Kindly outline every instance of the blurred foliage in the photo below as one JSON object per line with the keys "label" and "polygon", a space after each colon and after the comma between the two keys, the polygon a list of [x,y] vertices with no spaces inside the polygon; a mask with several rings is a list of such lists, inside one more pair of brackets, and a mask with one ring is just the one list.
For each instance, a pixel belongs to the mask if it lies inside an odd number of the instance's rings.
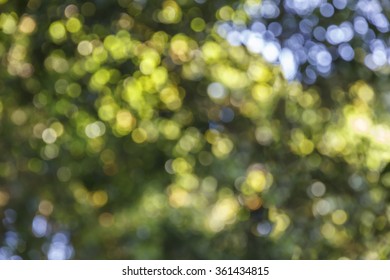
{"label": "blurred foliage", "polygon": [[249,51],[262,55],[267,62],[280,64],[286,80],[299,80],[306,84],[319,83],[322,78],[330,78],[336,83],[340,85],[360,79],[374,79],[378,73],[385,75],[389,73],[390,58],[389,35],[390,26],[389,24],[390,6],[388,1],[372,0],[329,0],[314,0],[310,1],[294,0],[266,0],[262,1],[245,1],[242,5],[242,10],[245,17],[238,17],[231,7],[227,6],[220,9],[221,18],[217,22],[217,33],[228,41],[232,45],[245,45]]}
{"label": "blurred foliage", "polygon": [[230,44],[218,34],[215,22],[233,18],[240,21],[249,21],[244,6],[258,1],[172,1],[121,0],[115,1],[14,1],[0,0],[0,219],[0,258],[50,259],[288,259],[389,258],[390,248],[388,232],[390,215],[387,193],[390,186],[390,135],[387,82],[380,78],[370,82],[358,79],[352,82],[336,83],[329,79],[309,87],[296,82],[286,82],[280,69],[243,46]]}

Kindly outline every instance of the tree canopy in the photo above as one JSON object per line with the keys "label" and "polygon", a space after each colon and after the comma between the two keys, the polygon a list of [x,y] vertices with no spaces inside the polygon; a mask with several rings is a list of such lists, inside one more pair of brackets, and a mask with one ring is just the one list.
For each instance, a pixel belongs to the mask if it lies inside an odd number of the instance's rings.
{"label": "tree canopy", "polygon": [[[319,259],[384,259],[390,256],[388,189],[390,185],[390,124],[388,83],[387,6],[377,1],[358,1],[355,6],[346,1],[274,1],[136,0],[100,1],[0,1],[0,219],[0,259]],[[373,6],[370,13],[360,7],[366,2]]]}

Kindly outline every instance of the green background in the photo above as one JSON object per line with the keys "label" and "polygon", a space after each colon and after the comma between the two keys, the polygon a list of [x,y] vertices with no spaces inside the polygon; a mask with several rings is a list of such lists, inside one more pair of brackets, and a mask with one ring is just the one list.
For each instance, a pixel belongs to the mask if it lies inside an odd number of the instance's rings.
{"label": "green background", "polygon": [[[253,18],[248,12],[259,1],[172,1],[14,1],[0,0],[0,259],[341,259],[387,259],[390,253],[389,222],[390,217],[389,190],[390,132],[388,102],[388,64],[369,69],[365,63],[370,47],[365,37],[356,37],[350,41],[356,55],[352,61],[333,59],[332,71],[309,83],[302,80],[287,81],[277,64],[266,62],[261,55],[248,51],[244,45],[231,45],[217,32],[222,22],[248,27],[254,21],[277,21],[287,30],[285,9],[274,19]],[[298,20],[316,16],[320,25],[326,26],[355,18],[354,9],[338,9],[334,17],[321,16],[318,7],[302,15],[290,13]],[[375,36],[387,43],[386,33],[369,23]],[[336,48],[329,43],[323,43],[326,48]],[[386,6],[381,6],[386,17]]]}

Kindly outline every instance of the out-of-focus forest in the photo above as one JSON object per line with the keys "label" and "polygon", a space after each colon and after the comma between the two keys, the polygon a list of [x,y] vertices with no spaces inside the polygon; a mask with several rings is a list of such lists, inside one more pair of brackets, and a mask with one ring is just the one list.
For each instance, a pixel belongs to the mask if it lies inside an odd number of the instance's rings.
{"label": "out-of-focus forest", "polygon": [[154,1],[150,0],[84,1],[0,0],[0,259],[388,259],[390,255],[390,112],[390,93],[389,2],[377,0],[262,0],[176,0]]}

